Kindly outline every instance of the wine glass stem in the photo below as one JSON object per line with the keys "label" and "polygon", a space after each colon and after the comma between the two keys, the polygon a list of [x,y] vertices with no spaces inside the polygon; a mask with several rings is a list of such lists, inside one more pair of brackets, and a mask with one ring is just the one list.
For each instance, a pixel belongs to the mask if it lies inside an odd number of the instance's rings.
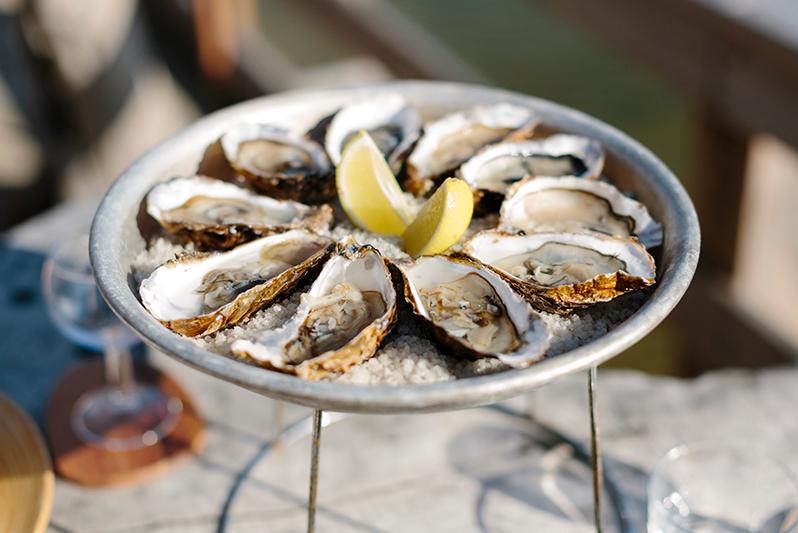
{"label": "wine glass stem", "polygon": [[128,349],[120,348],[111,344],[107,344],[104,352],[105,374],[108,385],[121,391],[127,393],[131,392],[134,388],[135,382],[131,355]]}

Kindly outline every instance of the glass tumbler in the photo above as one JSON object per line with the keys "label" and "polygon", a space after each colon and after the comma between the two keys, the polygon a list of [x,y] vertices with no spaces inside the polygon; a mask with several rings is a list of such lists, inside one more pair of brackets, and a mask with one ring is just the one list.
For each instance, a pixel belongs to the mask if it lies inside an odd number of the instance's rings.
{"label": "glass tumbler", "polygon": [[658,464],[650,478],[648,486],[648,533],[798,533],[798,484],[788,469],[777,460],[759,452],[753,447],[705,443],[674,447]]}

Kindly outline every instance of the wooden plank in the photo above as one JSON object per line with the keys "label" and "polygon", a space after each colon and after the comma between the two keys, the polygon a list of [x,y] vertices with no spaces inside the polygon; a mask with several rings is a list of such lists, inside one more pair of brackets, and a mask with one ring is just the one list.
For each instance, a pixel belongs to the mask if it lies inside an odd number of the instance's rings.
{"label": "wooden plank", "polygon": [[702,29],[693,24],[682,24],[685,16],[678,8],[678,2],[668,3],[661,10],[657,1],[641,2],[634,0],[607,0],[600,2],[584,2],[577,0],[543,0],[542,3],[548,6],[565,18],[579,25],[588,32],[599,36],[622,54],[650,67],[669,81],[692,96],[698,96],[704,77],[704,67],[695,52],[704,48],[705,38]]}
{"label": "wooden plank", "polygon": [[684,358],[682,366],[687,374],[694,377],[709,370],[727,367],[758,368],[791,363],[798,359],[795,349],[782,342],[729,297],[728,282],[704,275],[698,275],[673,316],[674,320],[679,326],[676,330],[679,344]]}
{"label": "wooden plank", "polygon": [[785,65],[785,71],[770,69],[764,64],[759,62],[753,57],[743,59],[742,53],[734,55],[728,66],[723,94],[723,105],[719,108],[720,112],[727,113],[732,121],[753,133],[765,131],[770,132],[798,149],[798,97],[798,81],[792,79],[792,75],[798,73],[798,62],[789,66]]}
{"label": "wooden plank", "polygon": [[[786,51],[793,53],[798,52],[798,4],[793,0],[772,0],[753,2],[749,0],[688,0],[704,11],[713,15],[718,19],[731,24],[735,27],[735,34],[739,34],[741,30],[746,33],[761,36],[763,41],[776,44]],[[744,38],[750,38],[749,34]]]}
{"label": "wooden plank", "polygon": [[447,79],[483,83],[487,80],[477,71],[411,19],[385,1],[356,2],[341,0],[308,0],[302,4],[308,11],[321,19],[357,48],[373,55],[387,66],[397,77],[427,79]]}
{"label": "wooden plank", "polygon": [[645,2],[630,0],[606,0],[602,2],[580,2],[576,0],[545,0],[544,3],[608,42],[621,52],[661,75],[691,97],[714,111],[718,116],[729,117],[742,131],[770,131],[794,146],[798,146],[798,100],[794,96],[798,91],[798,50],[742,24],[692,0],[652,0]]}
{"label": "wooden plank", "polygon": [[207,78],[224,80],[233,76],[236,68],[234,60],[238,52],[236,4],[203,0],[192,0],[194,25],[197,50],[197,60],[202,71]]}
{"label": "wooden plank", "polygon": [[694,196],[702,231],[702,246],[701,267],[729,274],[733,269],[737,245],[739,217],[745,177],[749,137],[737,130],[726,121],[708,108],[700,108],[695,123],[694,181],[696,192]]}

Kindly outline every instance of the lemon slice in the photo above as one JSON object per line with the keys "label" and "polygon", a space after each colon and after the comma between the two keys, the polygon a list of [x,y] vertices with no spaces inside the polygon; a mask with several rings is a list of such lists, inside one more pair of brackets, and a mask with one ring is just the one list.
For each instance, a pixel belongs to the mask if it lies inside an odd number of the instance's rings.
{"label": "lemon slice", "polygon": [[431,255],[443,252],[458,241],[469,225],[473,212],[473,195],[471,189],[463,180],[448,177],[422,208],[412,223],[408,226],[403,235],[405,251],[412,256]]}
{"label": "lemon slice", "polygon": [[384,235],[401,235],[412,219],[410,215],[401,189],[391,170],[377,146],[368,134],[361,130],[346,146],[336,173],[336,183],[339,200],[344,210],[352,223],[365,230]]}

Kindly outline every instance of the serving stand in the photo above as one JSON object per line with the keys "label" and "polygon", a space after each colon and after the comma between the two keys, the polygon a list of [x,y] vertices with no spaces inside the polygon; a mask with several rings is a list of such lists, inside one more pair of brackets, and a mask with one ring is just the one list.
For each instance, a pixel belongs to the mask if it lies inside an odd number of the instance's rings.
{"label": "serving stand", "polygon": [[[625,134],[581,112],[541,99],[487,87],[443,82],[401,81],[372,86],[326,90],[296,91],[252,100],[209,115],[150,150],[118,177],[100,204],[91,230],[90,255],[99,288],[115,313],[153,347],[197,369],[274,399],[314,408],[310,427],[312,435],[308,501],[308,531],[314,530],[320,444],[323,426],[342,417],[337,413],[425,413],[491,405],[537,388],[571,373],[586,371],[590,428],[590,461],[593,473],[594,520],[596,531],[601,531],[602,477],[596,388],[597,366],[641,340],[669,314],[687,289],[696,268],[700,242],[699,225],[692,203],[676,177],[650,152]],[[136,287],[132,285],[131,264],[145,245],[135,221],[142,199],[153,185],[177,175],[193,175],[208,146],[230,127],[241,122],[266,122],[304,131],[345,104],[384,92],[400,93],[421,112],[425,120],[478,105],[507,102],[528,107],[537,114],[548,129],[588,136],[601,142],[608,153],[604,171],[621,190],[628,191],[645,204],[664,228],[664,243],[657,255],[657,284],[634,314],[604,335],[580,347],[542,361],[528,368],[433,384],[393,386],[360,386],[323,382],[309,382],[215,354],[174,333],[152,318],[138,301]],[[308,427],[306,422],[284,430],[293,435]]]}

